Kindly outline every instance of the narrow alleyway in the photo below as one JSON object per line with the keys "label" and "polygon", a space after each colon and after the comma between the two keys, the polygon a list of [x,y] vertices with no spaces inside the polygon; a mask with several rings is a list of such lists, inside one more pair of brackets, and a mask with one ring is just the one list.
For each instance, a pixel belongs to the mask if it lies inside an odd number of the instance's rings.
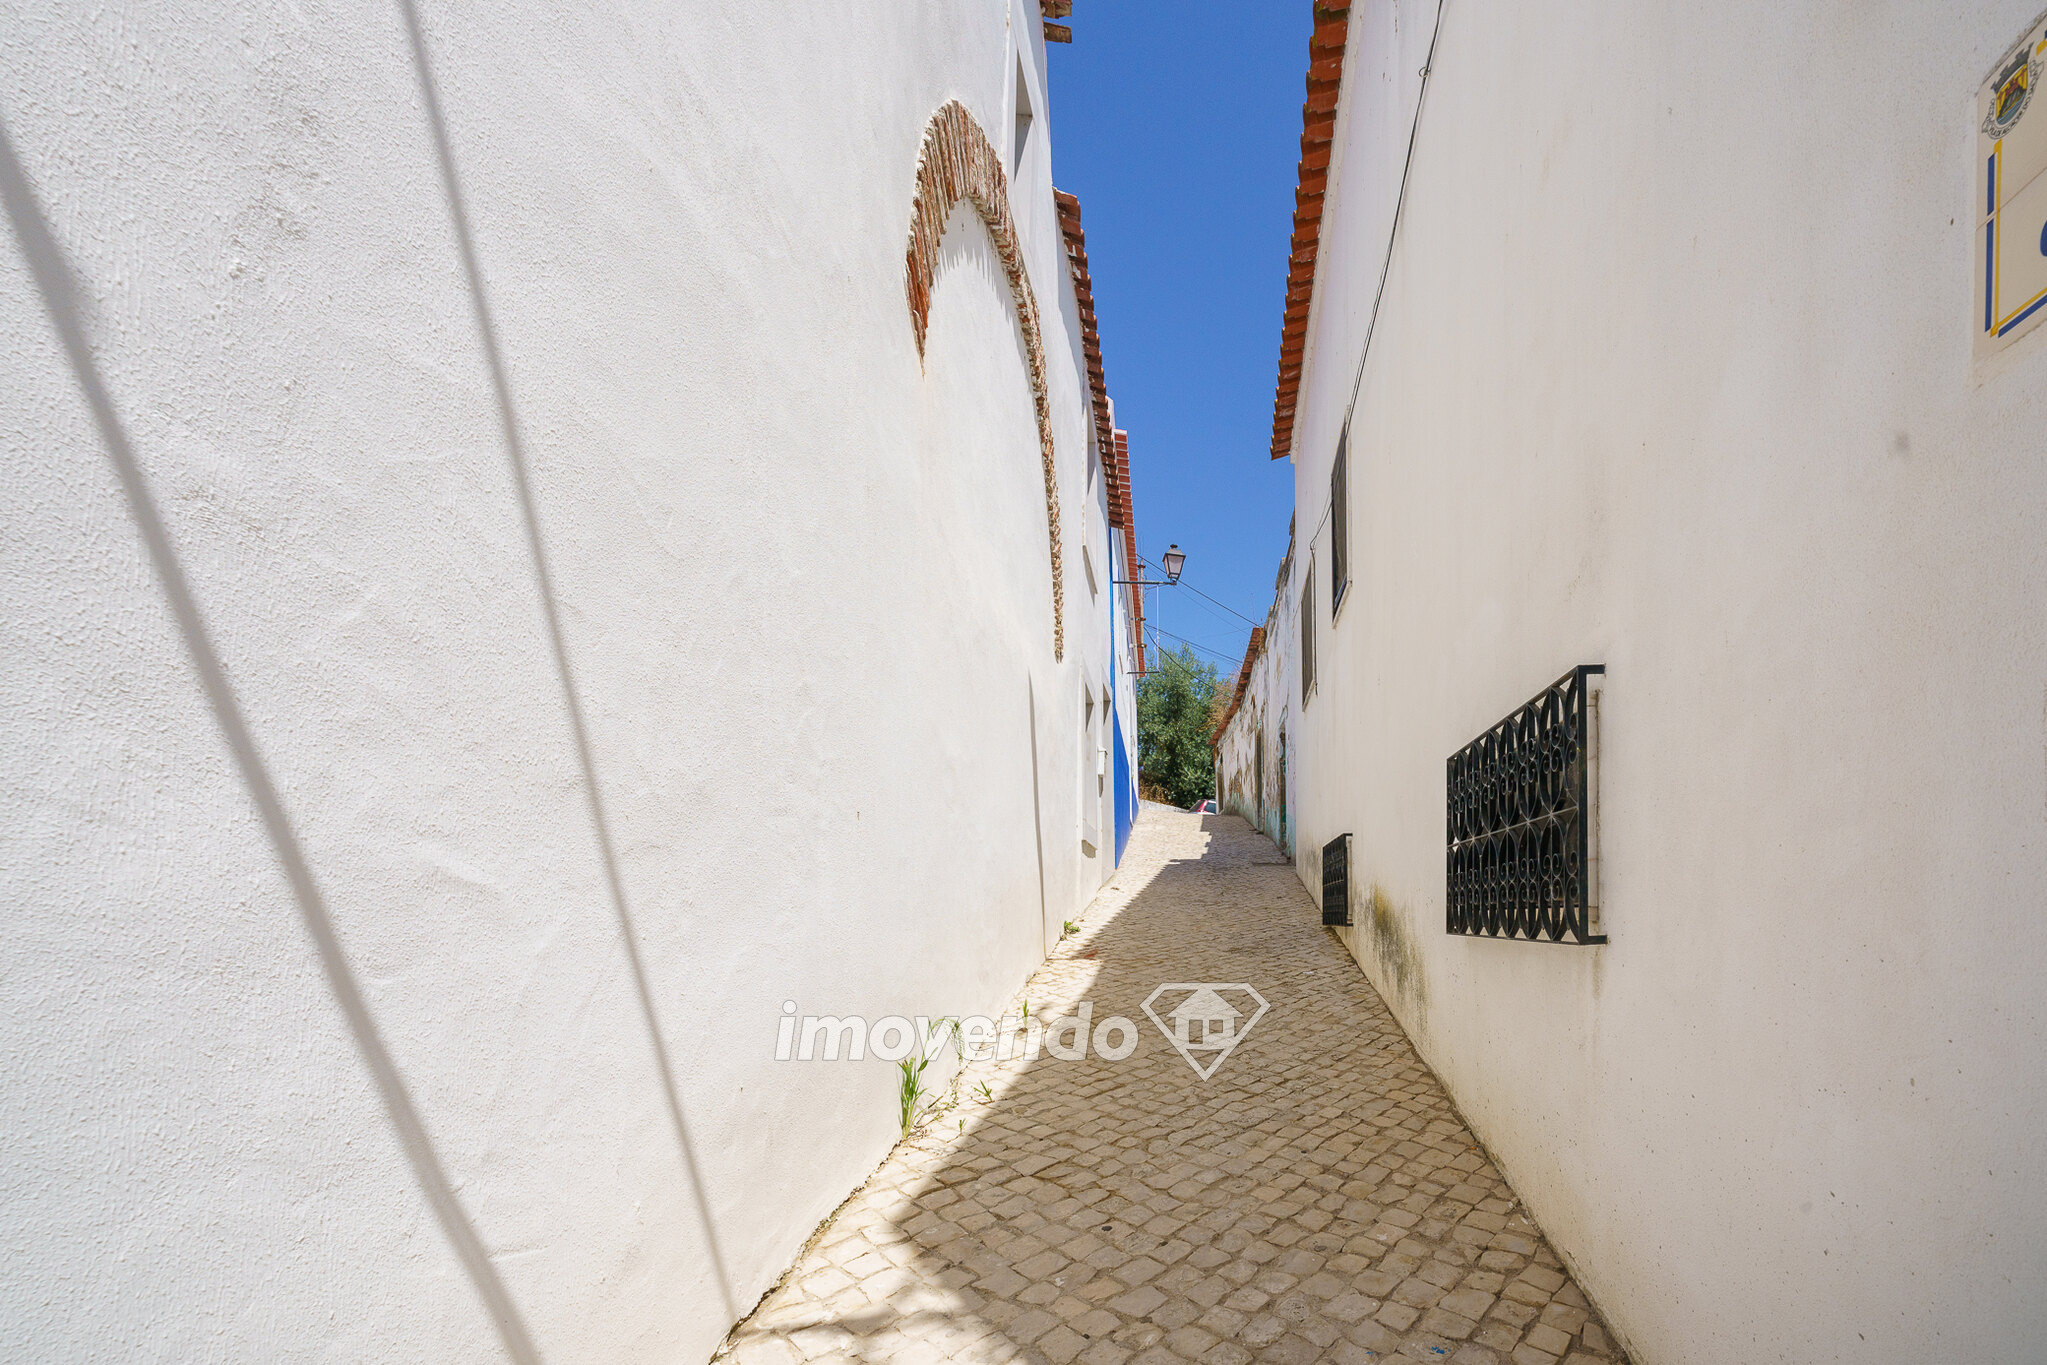
{"label": "narrow alleyway", "polygon": [[[1032,1015],[1054,1018],[1090,1000],[1096,1022],[1115,1014],[1139,1021],[1138,1049],[1124,1060],[980,1062],[968,1069],[958,1105],[900,1147],[834,1217],[719,1357],[736,1361],[1085,1361],[1087,1365],[1412,1360],[1470,1365],[1617,1362],[1622,1356],[1358,968],[1326,930],[1283,856],[1241,819],[1146,809],[1120,873],[1025,991]],[[1205,1083],[1142,1013],[1142,1002],[1163,982],[1251,984],[1271,1005]]]}

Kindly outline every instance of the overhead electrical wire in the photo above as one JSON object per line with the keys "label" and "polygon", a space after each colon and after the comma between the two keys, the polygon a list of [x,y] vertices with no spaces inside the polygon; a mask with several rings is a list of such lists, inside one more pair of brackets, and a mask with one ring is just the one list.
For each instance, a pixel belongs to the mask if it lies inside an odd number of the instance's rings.
{"label": "overhead electrical wire", "polygon": [[1404,215],[1404,208],[1418,141],[1419,129],[1433,71],[1444,15],[1450,0],[1439,0],[1425,63],[1421,69],[1416,108],[1410,131],[1393,218],[1389,231],[1388,241],[1345,417],[1346,428],[1354,413],[1390,272],[1390,267]]}
{"label": "overhead electrical wire", "polygon": [[1238,618],[1247,624],[1257,628],[1262,623],[1236,611],[1186,582],[1184,575],[1177,585],[1186,588],[1195,595]]}
{"label": "overhead electrical wire", "polygon": [[[1346,408],[1344,427],[1348,428],[1353,417],[1390,273],[1390,268],[1404,216],[1405,203],[1415,157],[1422,114],[1436,61],[1436,54],[1444,16],[1450,0],[1438,0],[1427,56],[1419,73],[1420,83],[1387,245],[1350,396]],[[1322,514],[1306,541],[1311,547],[1332,514],[1329,506],[1325,506]]]}
{"label": "overhead electrical wire", "polygon": [[1161,635],[1179,641],[1183,644],[1208,654],[1224,663],[1234,665],[1241,661],[1231,658],[1197,642],[1164,630],[1147,622],[1146,630],[1153,635]]}

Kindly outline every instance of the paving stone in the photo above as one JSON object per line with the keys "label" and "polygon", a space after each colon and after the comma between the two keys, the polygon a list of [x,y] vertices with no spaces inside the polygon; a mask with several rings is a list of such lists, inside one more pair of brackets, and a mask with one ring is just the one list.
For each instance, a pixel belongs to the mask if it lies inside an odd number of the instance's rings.
{"label": "paving stone", "polygon": [[1238,1334],[1240,1340],[1255,1347],[1265,1347],[1286,1334],[1287,1323],[1272,1314],[1265,1314],[1252,1318]]}
{"label": "paving stone", "polygon": [[1094,1308],[1070,1323],[1074,1329],[1090,1339],[1106,1336],[1121,1325],[1121,1319],[1117,1314],[1101,1308]]}
{"label": "paving stone", "polygon": [[[1032,1280],[1044,1280],[1068,1264],[1067,1259],[1055,1252],[1047,1250],[1020,1263],[1015,1267],[1018,1273]],[[1547,1301],[1546,1294],[1543,1301]]]}
{"label": "paving stone", "polygon": [[1455,1286],[1462,1280],[1464,1273],[1462,1265],[1451,1261],[1438,1259],[1429,1261],[1417,1273],[1420,1278],[1442,1290],[1447,1290]]}
{"label": "paving stone", "polygon": [[1401,1344],[1400,1336],[1374,1319],[1357,1325],[1346,1333],[1347,1338],[1381,1356],[1390,1356],[1398,1350]]}
{"label": "paving stone", "polygon": [[1298,1335],[1289,1334],[1271,1345],[1257,1357],[1261,1361],[1274,1362],[1274,1365],[1313,1365],[1322,1358],[1322,1350],[1312,1342]]}
{"label": "paving stone", "polygon": [[1396,1273],[1389,1273],[1383,1270],[1366,1271],[1355,1278],[1356,1288],[1362,1293],[1375,1298],[1385,1298],[1404,1276]]}
{"label": "paving stone", "polygon": [[1387,1302],[1375,1316],[1375,1320],[1397,1332],[1405,1332],[1421,1315],[1421,1309],[1402,1303]]}
{"label": "paving stone", "polygon": [[1144,1318],[1167,1300],[1167,1296],[1153,1286],[1141,1286],[1109,1301],[1108,1306],[1131,1317]]}
{"label": "paving stone", "polygon": [[1420,1323],[1421,1330],[1452,1339],[1461,1340],[1471,1335],[1478,1324],[1475,1320],[1446,1310],[1439,1305],[1425,1313]]}
{"label": "paving stone", "polygon": [[1494,1301],[1494,1296],[1477,1288],[1467,1287],[1448,1294],[1438,1303],[1440,1308],[1474,1320],[1482,1318]]}
{"label": "paving stone", "polygon": [[1163,1347],[1155,1347],[1139,1352],[1130,1365],[1188,1365],[1184,1358]]}
{"label": "paving stone", "polygon": [[1141,1351],[1157,1343],[1164,1336],[1164,1330],[1154,1324],[1143,1322],[1124,1323],[1112,1336],[1113,1340],[1136,1351]]}
{"label": "paving stone", "polygon": [[1031,1309],[1008,1323],[1003,1331],[1012,1340],[1026,1345],[1045,1333],[1056,1324],[1056,1319],[1041,1309]]}
{"label": "paving stone", "polygon": [[985,1276],[976,1282],[987,1294],[999,1299],[1012,1297],[1028,1286],[1030,1281],[1015,1271],[1005,1267]]}
{"label": "paving stone", "polygon": [[1380,1302],[1351,1291],[1347,1291],[1328,1303],[1323,1310],[1328,1316],[1345,1323],[1356,1323],[1378,1311]]}
{"label": "paving stone", "polygon": [[1222,1306],[1217,1306],[1202,1314],[1198,1321],[1203,1326],[1220,1337],[1228,1338],[1237,1335],[1249,1320],[1247,1315]]}
{"label": "paving stone", "polygon": [[[1113,1014],[1139,1021],[1138,1049],[1124,1061],[983,1058],[964,1069],[956,1107],[900,1144],[717,1357],[766,1365],[843,1361],[1058,1365],[1249,1365],[1253,1362],[1462,1365],[1626,1365],[1608,1332],[1362,974],[1330,934],[1282,854],[1236,817],[1196,817],[1146,808],[1117,875],[1013,1003],[1057,1019],[1091,1000],[1097,1022]],[[1273,1003],[1271,1013],[1204,1083],[1149,1025],[1139,1006],[1160,983],[1249,981]]]}
{"label": "paving stone", "polygon": [[1057,1365],[1068,1365],[1088,1344],[1087,1338],[1061,1323],[1035,1342],[1036,1349]]}
{"label": "paving stone", "polygon": [[1493,1319],[1488,1319],[1481,1322],[1473,1335],[1473,1340],[1496,1350],[1511,1351],[1522,1338],[1521,1328]]}
{"label": "paving stone", "polygon": [[1421,1361],[1428,1365],[1439,1365],[1455,1349],[1456,1343],[1424,1329],[1419,1328],[1409,1333],[1402,1341],[1398,1353],[1399,1358]]}

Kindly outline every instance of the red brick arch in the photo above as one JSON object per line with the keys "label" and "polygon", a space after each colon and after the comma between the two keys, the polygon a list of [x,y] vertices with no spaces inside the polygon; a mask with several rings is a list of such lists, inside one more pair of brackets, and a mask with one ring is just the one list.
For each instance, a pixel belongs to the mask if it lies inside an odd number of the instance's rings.
{"label": "red brick arch", "polygon": [[972,203],[987,227],[1006,276],[1028,356],[1046,493],[1053,602],[1055,659],[1063,658],[1063,585],[1059,506],[1046,362],[1036,306],[1010,209],[1006,176],[999,157],[972,116],[958,101],[948,101],[930,118],[923,137],[916,174],[916,190],[906,258],[906,285],[919,356],[923,358],[934,273],[946,221],[962,198]]}

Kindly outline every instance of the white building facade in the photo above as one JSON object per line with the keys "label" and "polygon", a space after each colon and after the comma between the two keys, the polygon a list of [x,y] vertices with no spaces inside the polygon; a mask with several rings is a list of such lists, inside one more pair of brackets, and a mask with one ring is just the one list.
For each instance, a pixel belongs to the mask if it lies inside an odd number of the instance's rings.
{"label": "white building facade", "polygon": [[[1293,622],[1265,644],[1296,659],[1291,692],[1240,708],[1220,741],[1226,768],[1284,711],[1297,867],[1319,900],[1323,844],[1350,835],[1348,946],[1639,1362],[2037,1359],[2046,1340],[2047,952],[2037,931],[2047,877],[2047,343],[2037,331],[2047,202],[2047,107],[2031,97],[2047,42],[2030,4],[1894,7],[1851,19],[1787,5],[1512,7],[1365,2],[1318,7],[1274,454],[1294,461]],[[1599,699],[1554,776],[1586,779],[1581,866],[1601,943],[1486,932],[1454,932],[1451,870],[1475,848],[1451,760],[1489,734],[1501,754],[1522,741],[1493,727],[1581,664]],[[1495,881],[1478,898],[1561,897],[1563,883]]]}
{"label": "white building facade", "polygon": [[897,1137],[894,1066],[772,1060],[784,1015],[995,1015],[1112,870],[1134,798],[1136,632],[1119,595],[1130,502],[1050,161],[1044,20],[1035,2],[461,9],[406,0],[368,8],[11,6],[0,26],[0,176],[12,235],[0,255],[0,680],[0,904],[0,1023],[8,1040],[0,1354],[12,1359],[702,1360]]}
{"label": "white building facade", "polygon": [[1274,601],[1263,627],[1254,630],[1242,665],[1231,684],[1230,701],[1214,736],[1219,811],[1244,817],[1285,851],[1292,852],[1291,805],[1288,798],[1290,719],[1296,688],[1294,673],[1299,664],[1298,651],[1287,647],[1284,637],[1295,616],[1297,587],[1291,542],[1276,579]]}

